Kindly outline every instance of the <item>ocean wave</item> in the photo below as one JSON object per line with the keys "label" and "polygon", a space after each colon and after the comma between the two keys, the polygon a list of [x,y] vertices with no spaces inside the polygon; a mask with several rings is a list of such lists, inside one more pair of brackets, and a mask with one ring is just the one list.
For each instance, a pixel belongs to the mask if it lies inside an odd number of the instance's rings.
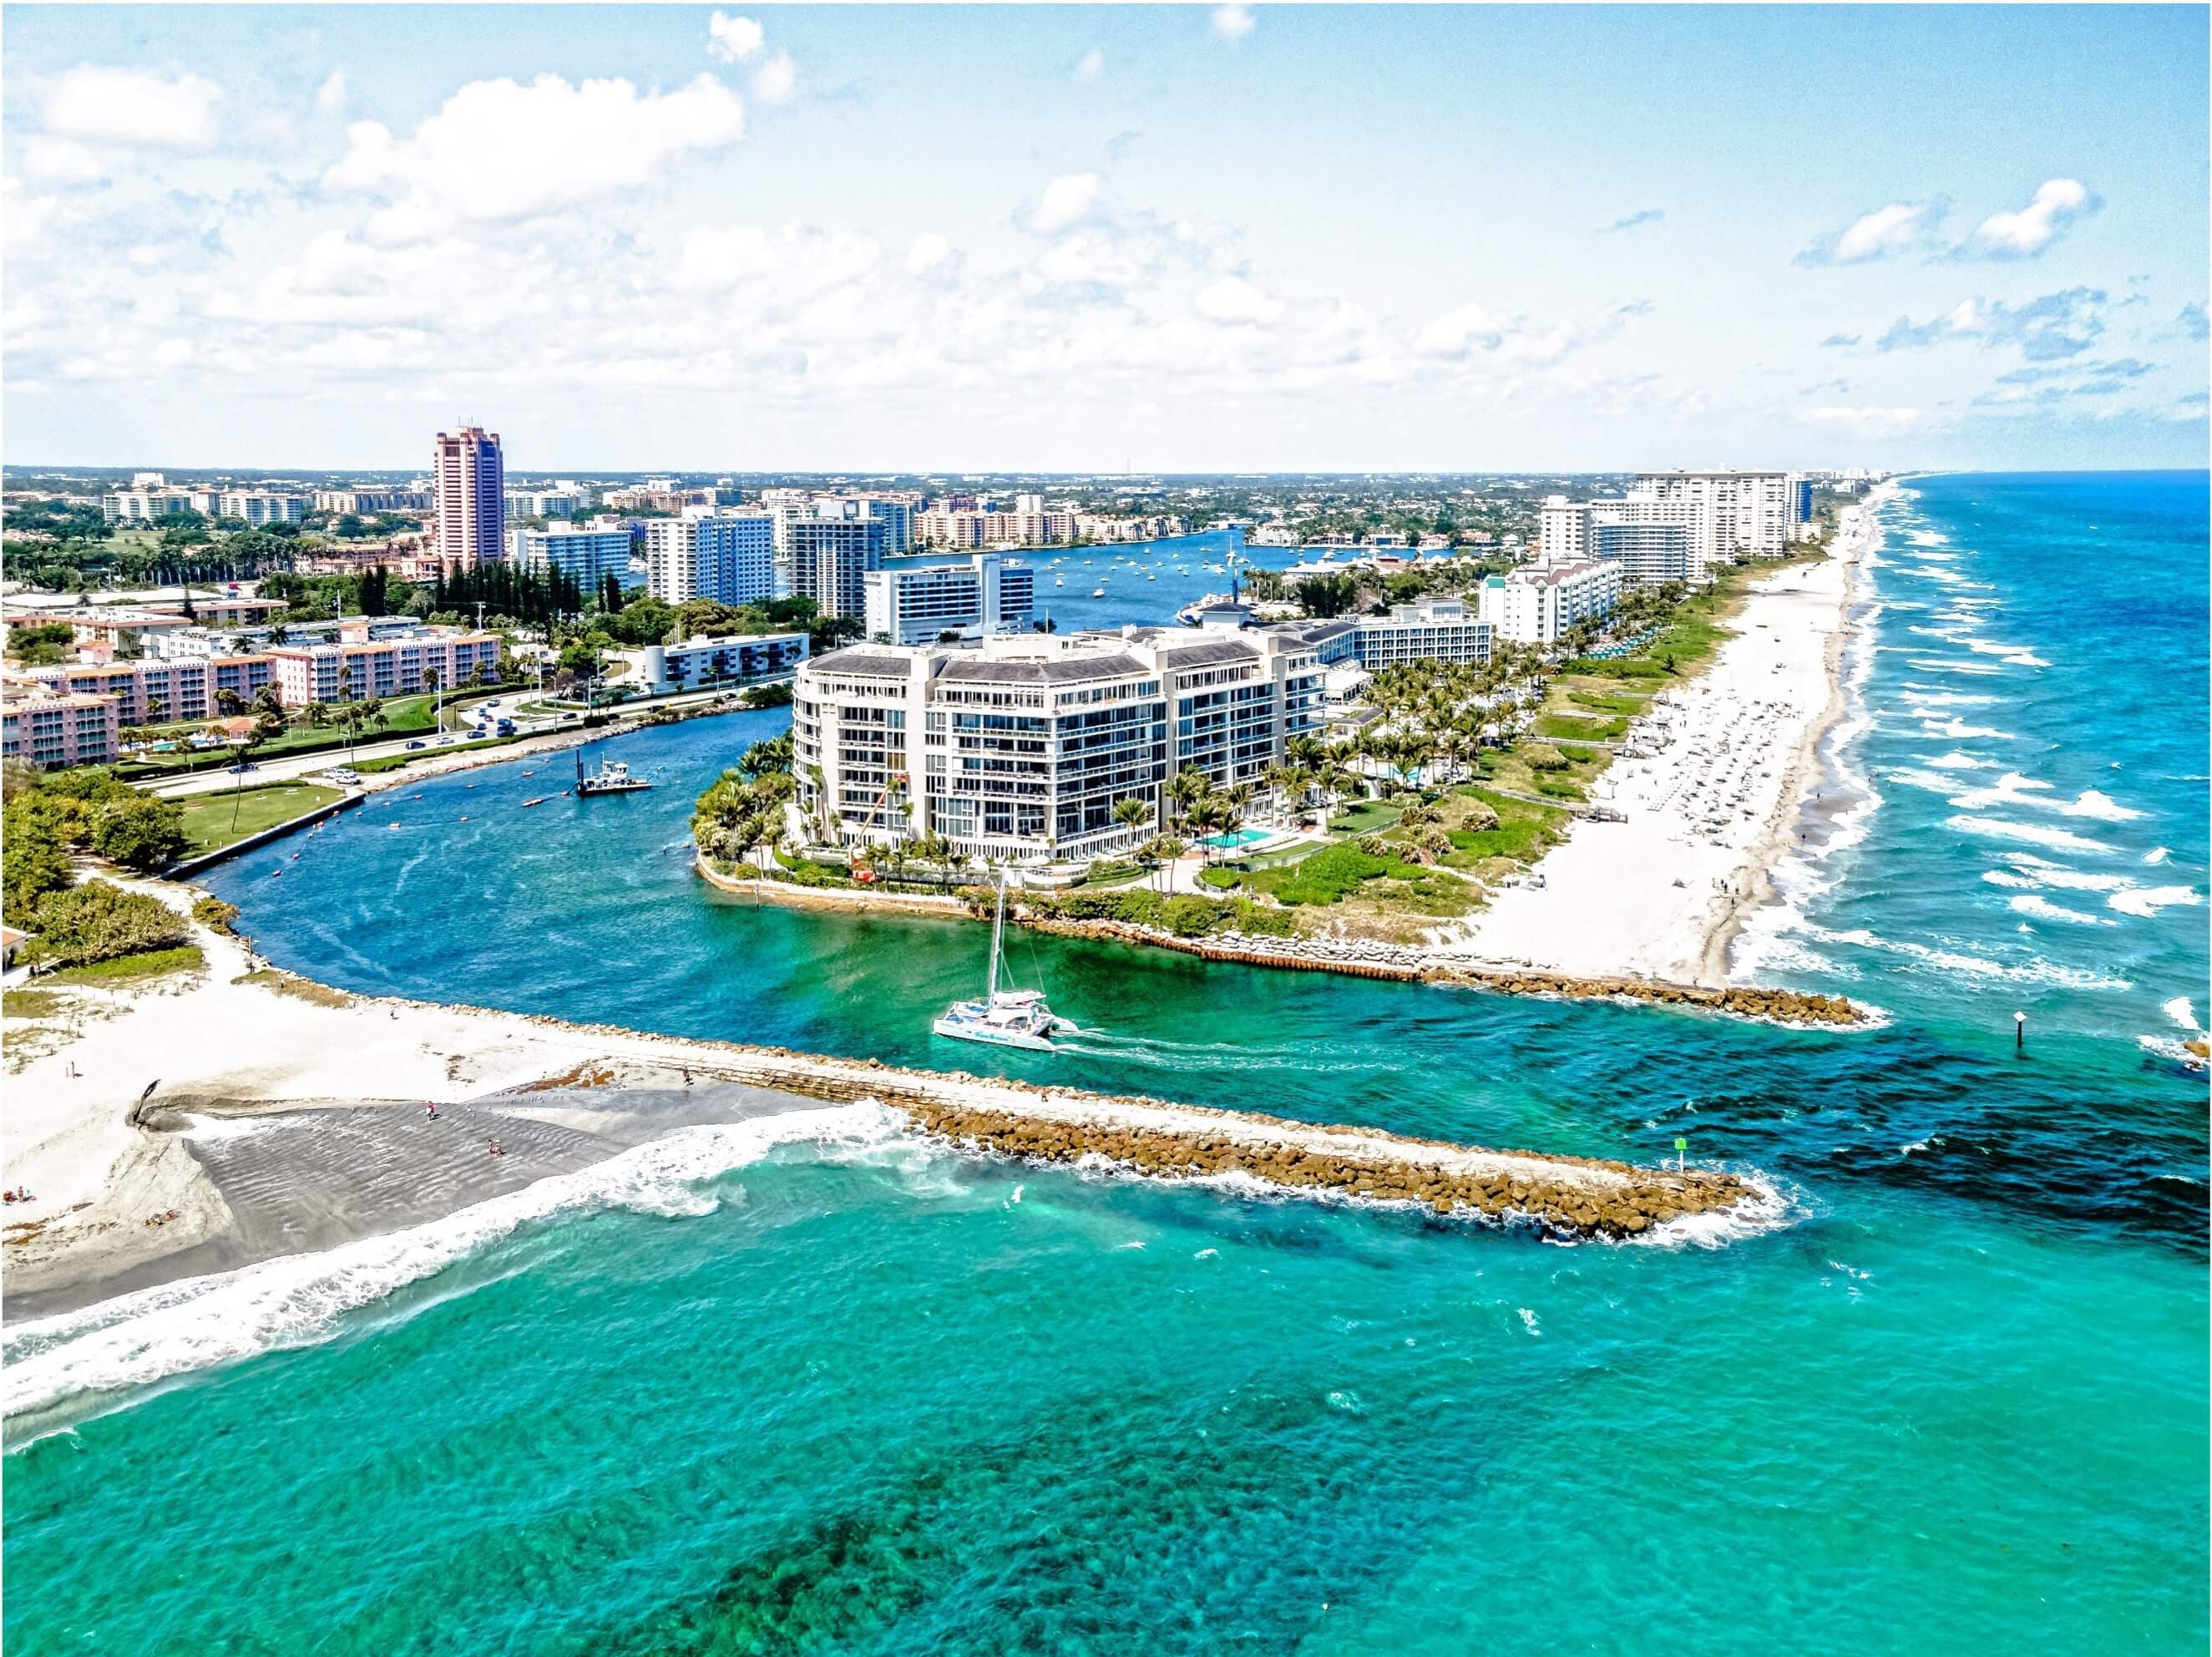
{"label": "ocean wave", "polygon": [[1730,1169],[1747,1184],[1755,1195],[1728,1209],[1680,1215],[1621,1242],[1627,1246],[1671,1248],[1694,1247],[1716,1250],[1736,1241],[1785,1228],[1805,1210],[1805,1204],[1783,1191],[1771,1177],[1753,1169]]}
{"label": "ocean wave", "polygon": [[1980,878],[1985,882],[2006,887],[2029,890],[2034,890],[2040,883],[2030,876],[2007,870],[1988,870]]}
{"label": "ocean wave", "polygon": [[1842,932],[1815,927],[1809,929],[1816,938],[1825,941],[1850,945],[1899,955],[1946,972],[2013,983],[2055,984],[2075,989],[2126,990],[2133,987],[2130,981],[2087,970],[2066,966],[2037,958],[2025,964],[2011,965],[1906,941],[1886,939],[1861,928]]}
{"label": "ocean wave", "polygon": [[2143,855],[2142,861],[2147,865],[2158,865],[2166,862],[2171,855],[2169,849],[2161,845]]}
{"label": "ocean wave", "polygon": [[710,1213],[718,1203],[698,1185],[759,1161],[780,1145],[802,1142],[882,1143],[902,1131],[904,1118],[877,1103],[863,1103],[778,1113],[739,1123],[689,1127],[573,1173],[552,1176],[436,1220],[316,1253],[282,1257],[229,1271],[161,1286],[0,1331],[0,1415],[13,1420],[91,1394],[115,1393],[270,1351],[315,1345],[336,1334],[340,1319],[504,1239],[530,1221],[617,1209],[678,1218]]}
{"label": "ocean wave", "polygon": [[2141,810],[2119,805],[2099,790],[2088,789],[2069,804],[2056,807],[2063,814],[2113,822],[2140,819],[2147,813]]}
{"label": "ocean wave", "polygon": [[2161,1004],[2161,1011],[2179,1027],[2191,1033],[2200,1033],[2202,1028],[2194,1013],[2191,1002],[2187,996],[2175,997]]}
{"label": "ocean wave", "polygon": [[1910,658],[1910,665],[1918,670],[1933,672],[1953,673],[1979,676],[2000,674],[2002,670],[2000,665],[1972,659],[1930,658]]}
{"label": "ocean wave", "polygon": [[2162,909],[2172,907],[2195,907],[2203,902],[2203,897],[2193,887],[2175,886],[2160,887],[2132,887],[2113,892],[2107,901],[2108,906],[2123,913],[2139,917],[2153,917]]}
{"label": "ocean wave", "polygon": [[2061,829],[2040,825],[2020,823],[2006,819],[1959,815],[1946,819],[1946,826],[1958,832],[2045,846],[2055,850],[2109,853],[2114,850],[2109,844]]}
{"label": "ocean wave", "polygon": [[1991,695],[1948,691],[1920,691],[1907,689],[1902,692],[1904,699],[1917,706],[1930,707],[1959,707],[1993,705],[2000,699]]}
{"label": "ocean wave", "polygon": [[2085,891],[2112,892],[2135,886],[2133,877],[2122,874],[2079,870],[2025,853],[2008,854],[2007,861],[2026,878],[2039,886]]}
{"label": "ocean wave", "polygon": [[2014,911],[2042,920],[2089,926],[2109,926],[2116,923],[2103,917],[2065,908],[2037,895],[2031,894],[2016,897],[2010,900],[2009,906]]}
{"label": "ocean wave", "polygon": [[1923,718],[1921,729],[1927,736],[1956,741],[1984,740],[2016,740],[2013,734],[1992,728],[1968,725],[1956,719],[1940,720]]}
{"label": "ocean wave", "polygon": [[1931,768],[1943,770],[1980,770],[1995,769],[1997,762],[1984,758],[1954,749],[1941,756],[1925,758],[1922,763]]}

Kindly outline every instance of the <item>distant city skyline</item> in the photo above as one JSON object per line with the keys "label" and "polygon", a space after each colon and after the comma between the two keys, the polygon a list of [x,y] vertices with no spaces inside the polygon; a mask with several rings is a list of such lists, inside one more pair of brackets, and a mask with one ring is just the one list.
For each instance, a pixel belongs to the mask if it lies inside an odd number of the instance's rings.
{"label": "distant city skyline", "polygon": [[8,460],[10,464],[422,471],[428,434],[470,419],[497,432],[515,477],[602,469],[775,472],[1568,473],[1707,465],[1974,469],[2203,466],[2206,458],[2207,106],[2203,8],[1208,9],[10,8],[4,86]]}

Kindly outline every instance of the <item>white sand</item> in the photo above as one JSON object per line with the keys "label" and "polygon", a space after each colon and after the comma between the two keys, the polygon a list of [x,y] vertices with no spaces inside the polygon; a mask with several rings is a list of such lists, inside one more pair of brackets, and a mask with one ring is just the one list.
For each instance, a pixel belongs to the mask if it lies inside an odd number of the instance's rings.
{"label": "white sand", "polygon": [[1592,977],[1625,974],[1713,985],[1726,984],[1726,951],[1741,911],[1760,896],[1765,874],[1790,839],[1799,809],[1815,783],[1818,740],[1841,710],[1840,665],[1855,565],[1872,540],[1875,496],[1845,512],[1831,558],[1781,570],[1758,582],[1706,673],[1667,691],[1621,744],[1651,757],[1619,759],[1599,784],[1594,801],[1626,813],[1625,824],[1579,820],[1536,867],[1542,880],[1500,892],[1449,953]]}

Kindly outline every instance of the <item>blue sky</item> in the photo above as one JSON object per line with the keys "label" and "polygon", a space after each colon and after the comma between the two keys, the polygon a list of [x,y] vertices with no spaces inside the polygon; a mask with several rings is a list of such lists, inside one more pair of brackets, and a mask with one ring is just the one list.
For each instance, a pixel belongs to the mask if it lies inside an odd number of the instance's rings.
{"label": "blue sky", "polygon": [[347,466],[418,464],[431,431],[466,415],[502,431],[518,473],[600,467],[1583,470],[1650,465],[2162,466],[2205,462],[2208,80],[2205,8],[1366,8],[1232,7],[5,8],[5,410],[11,462]]}

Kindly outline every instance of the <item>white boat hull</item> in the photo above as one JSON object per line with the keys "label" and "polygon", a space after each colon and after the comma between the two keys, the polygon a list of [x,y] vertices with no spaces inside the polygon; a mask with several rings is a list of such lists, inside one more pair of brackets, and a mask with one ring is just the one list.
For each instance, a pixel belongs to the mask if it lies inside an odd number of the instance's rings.
{"label": "white boat hull", "polygon": [[996,1045],[1048,1052],[1055,1051],[1053,1043],[1044,1036],[942,1018],[933,1022],[933,1033],[945,1037]]}

